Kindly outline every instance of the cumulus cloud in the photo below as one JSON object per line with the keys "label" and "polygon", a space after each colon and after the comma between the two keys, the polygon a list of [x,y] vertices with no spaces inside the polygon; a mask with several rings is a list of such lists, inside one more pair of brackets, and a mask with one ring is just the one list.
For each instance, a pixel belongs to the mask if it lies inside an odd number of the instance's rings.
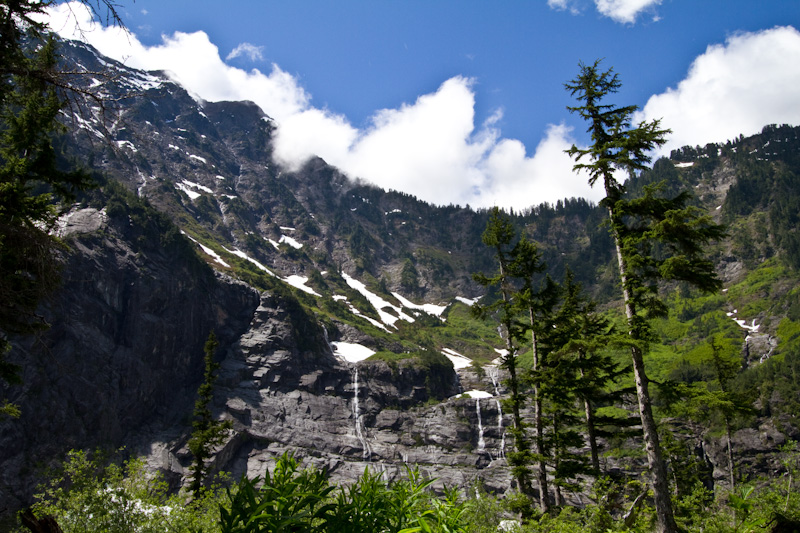
{"label": "cumulus cloud", "polygon": [[[599,13],[620,23],[627,23],[631,24],[635,22],[640,13],[649,10],[653,10],[657,5],[661,4],[662,0],[593,0],[596,8]],[[561,11],[568,10],[571,14],[576,15],[581,13],[586,0],[548,0],[548,6],[553,9]],[[658,20],[658,16],[654,16],[654,20]]]}
{"label": "cumulus cloud", "polygon": [[480,126],[475,126],[475,97],[472,79],[457,76],[444,81],[435,92],[419,96],[414,102],[375,112],[365,128],[359,129],[351,125],[346,117],[312,106],[310,95],[300,86],[296,78],[274,64],[268,74],[255,69],[247,71],[227,65],[221,58],[219,51],[204,32],[184,33],[163,36],[160,45],[145,47],[132,35],[93,23],[91,15],[81,3],[56,5],[52,8],[51,27],[65,37],[83,39],[98,48],[100,52],[135,68],[163,70],[197,97],[207,101],[248,100],[256,102],[278,125],[274,154],[280,163],[295,169],[315,154],[349,174],[388,189],[403,191],[435,204],[469,204],[474,207],[498,206],[519,209],[574,196],[598,199],[601,191],[589,189],[585,179],[574,175],[571,170],[572,161],[563,151],[572,144],[569,128],[551,125],[530,158],[522,142],[503,138],[497,124],[502,114],[498,112]]}
{"label": "cumulus cloud", "polygon": [[226,61],[241,57],[243,56],[249,58],[249,60],[254,62],[263,60],[263,47],[254,45],[250,43],[245,42],[240,44],[229,53],[226,57]]}
{"label": "cumulus cloud", "polygon": [[482,195],[494,205],[511,206],[537,205],[543,202],[554,203],[556,199],[583,197],[598,201],[604,197],[602,187],[588,188],[586,175],[573,173],[572,168],[574,161],[563,152],[573,145],[570,128],[563,125],[549,125],[543,140],[538,144],[532,157],[526,157],[524,146],[518,140],[503,139],[495,144],[482,165],[486,174],[494,177],[491,185]]}
{"label": "cumulus cloud", "polygon": [[662,0],[595,0],[596,7],[601,14],[621,23],[634,23],[638,15],[645,10],[651,9],[660,4]]}
{"label": "cumulus cloud", "polygon": [[668,143],[662,150],[666,154],[672,149],[684,146],[726,141],[741,134],[748,135],[756,133],[765,125],[773,123],[800,124],[800,47],[800,32],[792,27],[778,27],[754,33],[740,33],[729,38],[726,43],[709,46],[705,52],[694,60],[685,79],[675,87],[651,97],[637,116],[637,120],[661,118],[664,126],[673,130]]}
{"label": "cumulus cloud", "polygon": [[577,15],[581,13],[583,5],[587,0],[547,0],[548,7],[555,10],[560,11],[569,11],[573,15]]}

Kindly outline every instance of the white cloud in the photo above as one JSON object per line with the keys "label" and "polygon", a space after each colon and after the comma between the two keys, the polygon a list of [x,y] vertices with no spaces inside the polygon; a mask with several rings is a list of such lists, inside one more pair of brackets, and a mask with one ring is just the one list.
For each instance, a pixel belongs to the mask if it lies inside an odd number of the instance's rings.
{"label": "white cloud", "polygon": [[600,186],[590,189],[587,184],[588,176],[582,173],[576,175],[572,170],[574,162],[564,151],[571,147],[574,142],[570,135],[572,129],[562,124],[549,126],[543,139],[536,148],[533,157],[525,157],[525,147],[518,140],[502,139],[494,146],[483,164],[486,174],[493,177],[491,187],[482,195],[497,206],[526,206],[537,205],[546,201],[552,204],[558,199],[577,197],[583,197],[598,201],[603,198],[604,192]]}
{"label": "white cloud", "polygon": [[741,134],[748,135],[759,132],[766,124],[777,123],[800,124],[800,39],[800,32],[793,27],[778,27],[754,33],[742,33],[730,37],[725,44],[712,45],[692,63],[686,78],[675,87],[651,97],[636,120],[661,118],[664,126],[672,129],[668,144],[661,149],[664,154],[677,147],[727,141]]}
{"label": "white cloud", "polygon": [[576,15],[580,14],[581,10],[576,0],[548,0],[548,6],[552,9],[560,11],[564,11],[568,10],[571,14]]}
{"label": "white cloud", "polygon": [[563,10],[567,9],[568,5],[568,1],[566,0],[548,0],[548,6],[552,9]]}
{"label": "white cloud", "polygon": [[[274,65],[268,75],[256,69],[247,71],[227,65],[220,57],[219,50],[203,32],[180,33],[162,37],[161,44],[149,47],[143,45],[132,35],[91,23],[91,15],[81,3],[54,5],[51,26],[63,36],[70,38],[80,37],[96,47],[104,54],[135,68],[166,71],[192,93],[207,101],[232,100],[252,100],[277,121],[278,127],[275,143],[275,156],[282,164],[296,169],[312,155],[318,155],[353,177],[361,178],[382,187],[407,192],[432,203],[523,208],[572,196],[598,198],[599,191],[589,189],[585,179],[571,173],[572,162],[563,151],[573,143],[565,126],[551,126],[531,158],[520,141],[502,138],[496,125],[502,113],[497,113],[478,128],[475,124],[475,97],[470,79],[462,77],[447,79],[435,92],[420,96],[412,103],[375,112],[366,128],[358,130],[345,117],[311,105],[311,97],[299,84],[296,78]],[[83,32],[75,31],[76,22]]]}
{"label": "white cloud", "polygon": [[226,61],[229,60],[244,56],[250,59],[249,60],[254,62],[263,60],[263,46],[258,46],[245,42],[240,44],[225,57]]}
{"label": "white cloud", "polygon": [[[626,23],[630,24],[635,23],[636,19],[640,13],[649,10],[653,10],[656,6],[661,4],[662,0],[593,0],[597,11],[604,16],[608,17],[619,23]],[[589,4],[588,0],[547,0],[548,6],[552,9],[563,11],[568,10],[571,14],[576,15],[580,14],[587,4]],[[656,21],[661,20],[655,13],[652,20]]]}
{"label": "white cloud", "polygon": [[596,7],[601,14],[621,23],[634,23],[638,15],[643,11],[653,8],[661,3],[661,0],[595,0]]}

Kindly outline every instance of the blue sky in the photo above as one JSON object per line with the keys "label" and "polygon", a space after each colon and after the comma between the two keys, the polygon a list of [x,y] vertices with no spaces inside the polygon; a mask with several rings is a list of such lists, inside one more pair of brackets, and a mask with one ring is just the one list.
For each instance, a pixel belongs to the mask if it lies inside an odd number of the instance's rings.
{"label": "blue sky", "polygon": [[[669,148],[724,140],[774,122],[800,123],[800,0],[528,0],[524,1],[430,0],[320,0],[211,2],[200,0],[122,1],[120,12],[131,34],[125,38],[100,28],[83,36],[104,53],[139,68],[170,70],[174,78],[203,100],[252,99],[279,123],[278,155],[286,166],[295,167],[313,153],[355,176],[435,202],[520,208],[568,196],[599,198],[601,192],[588,189],[584,177],[570,175],[570,162],[561,152],[573,142],[586,143],[585,126],[564,108],[572,103],[562,84],[577,74],[578,62],[602,58],[620,74],[624,86],[616,101],[643,107],[642,119],[661,118],[674,132]],[[86,29],[88,23],[75,5],[71,14]],[[68,24],[52,24],[65,35]]]}

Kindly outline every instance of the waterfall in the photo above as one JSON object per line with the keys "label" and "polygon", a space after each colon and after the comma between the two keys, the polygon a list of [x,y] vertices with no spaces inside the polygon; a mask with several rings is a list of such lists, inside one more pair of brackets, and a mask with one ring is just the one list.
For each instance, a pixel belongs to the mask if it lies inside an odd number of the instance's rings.
{"label": "waterfall", "polygon": [[371,449],[364,434],[363,421],[361,417],[359,405],[358,390],[358,368],[354,363],[353,382],[353,388],[354,392],[353,403],[353,413],[355,420],[355,433],[361,444],[362,448],[362,455],[364,459],[369,460],[371,453]]}
{"label": "waterfall", "polygon": [[330,342],[327,330],[323,324],[322,327],[324,339],[327,345],[331,352],[331,353],[335,354],[336,351],[334,347]]}
{"label": "waterfall", "polygon": [[485,367],[485,369],[487,374],[491,380],[493,385],[494,390],[494,394],[496,397],[500,395],[499,388],[499,370],[497,366],[493,365],[489,365]]}
{"label": "waterfall", "polygon": [[479,436],[478,445],[478,451],[483,451],[485,448],[485,444],[484,433],[482,423],[480,401],[479,397],[476,400],[476,406],[478,425],[478,432]]}
{"label": "waterfall", "polygon": [[498,420],[497,424],[498,428],[501,433],[501,441],[499,451],[499,458],[505,458],[505,444],[506,434],[503,423],[503,414],[501,406],[499,399],[495,399],[498,411]]}
{"label": "waterfall", "polygon": [[505,458],[505,446],[506,434],[503,422],[503,414],[500,401],[499,378],[499,368],[493,364],[486,367],[486,371],[492,382],[494,389],[495,400],[498,412],[498,416],[497,425],[498,429],[501,434],[501,440],[498,457],[501,458]]}

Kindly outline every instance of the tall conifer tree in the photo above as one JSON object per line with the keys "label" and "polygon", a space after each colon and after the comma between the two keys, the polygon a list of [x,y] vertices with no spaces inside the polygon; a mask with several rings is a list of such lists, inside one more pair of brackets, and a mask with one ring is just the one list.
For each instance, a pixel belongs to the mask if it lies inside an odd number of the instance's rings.
{"label": "tall conifer tree", "polygon": [[548,277],[537,290],[534,278],[546,270],[546,266],[535,243],[529,241],[523,236],[514,247],[512,251],[512,261],[509,269],[511,275],[519,280],[520,287],[516,294],[516,309],[524,317],[525,325],[522,330],[528,329],[532,354],[533,395],[535,440],[535,460],[538,464],[537,473],[537,480],[540,492],[539,497],[541,512],[547,512],[550,507],[547,473],[543,409],[543,398],[539,376],[544,366],[544,354],[541,349],[540,335],[547,327],[558,298],[558,286]]}
{"label": "tall conifer tree", "polygon": [[226,432],[231,426],[230,421],[221,421],[214,419],[210,407],[213,397],[213,390],[216,379],[216,372],[220,365],[214,361],[214,355],[218,346],[218,342],[213,331],[209,335],[204,347],[204,360],[205,366],[203,383],[200,385],[194,411],[193,431],[187,446],[194,457],[191,468],[192,476],[190,488],[196,498],[199,498],[207,471],[205,461],[211,457],[212,448],[222,443]]}
{"label": "tall conifer tree", "polygon": [[482,238],[483,244],[495,250],[495,257],[498,263],[498,271],[492,278],[480,273],[473,274],[475,281],[484,286],[497,286],[502,298],[488,306],[473,305],[473,314],[482,317],[495,311],[498,315],[506,345],[506,352],[502,357],[501,367],[507,369],[509,376],[507,383],[510,393],[509,403],[511,408],[513,425],[511,431],[514,441],[514,451],[506,455],[520,492],[528,497],[532,496],[531,478],[529,466],[531,458],[530,446],[526,434],[526,423],[522,420],[521,412],[524,402],[517,366],[517,345],[515,341],[520,335],[520,328],[516,318],[517,311],[513,300],[514,286],[509,268],[513,260],[512,253],[515,230],[508,217],[495,207],[492,211]]}
{"label": "tall conifer tree", "polygon": [[[701,255],[706,243],[723,235],[723,229],[688,205],[689,195],[684,193],[670,199],[659,198],[657,187],[648,188],[642,198],[632,200],[624,198],[625,188],[615,177],[616,170],[630,175],[645,168],[651,159],[649,153],[655,148],[664,144],[669,130],[662,128],[659,120],[643,122],[634,128],[631,123],[636,106],[619,107],[603,103],[604,99],[619,90],[621,83],[613,69],[601,70],[598,60],[590,65],[581,63],[579,76],[564,86],[582,105],[567,108],[588,121],[592,144],[584,149],[573,145],[567,152],[576,159],[574,170],[587,170],[591,186],[600,180],[605,190],[605,197],[601,203],[606,208],[616,252],[628,329],[636,389],[656,508],[658,530],[662,532],[678,531],[673,514],[666,468],[660,445],[649,392],[649,381],[645,372],[643,356],[652,337],[648,322],[650,317],[666,314],[666,307],[658,296],[658,283],[663,280],[685,280],[703,290],[717,290],[721,285],[711,263]],[[589,161],[585,163],[580,162],[585,156]]]}

